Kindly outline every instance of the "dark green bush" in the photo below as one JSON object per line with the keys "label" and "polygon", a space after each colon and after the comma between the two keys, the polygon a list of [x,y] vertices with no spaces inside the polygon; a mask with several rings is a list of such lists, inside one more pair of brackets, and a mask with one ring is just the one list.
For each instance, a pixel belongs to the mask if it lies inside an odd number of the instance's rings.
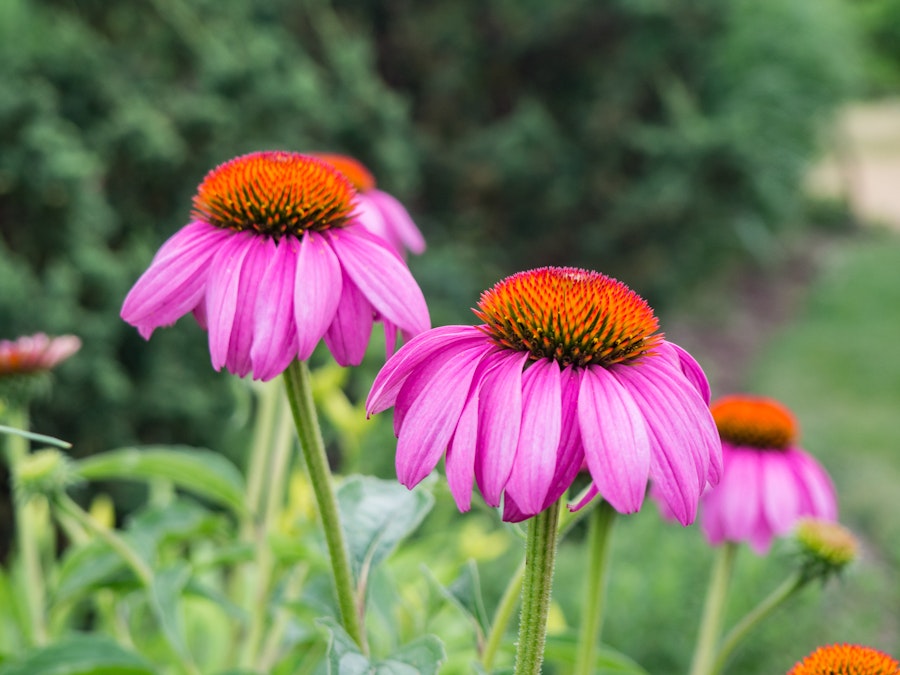
{"label": "dark green bush", "polygon": [[748,252],[763,260],[777,249],[779,234],[797,219],[801,176],[821,123],[850,86],[853,46],[839,5],[829,1],[732,0],[509,2],[314,2],[219,0],[131,2],[5,0],[0,9],[0,234],[0,328],[4,337],[37,331],[78,333],[86,342],[81,354],[60,369],[55,400],[36,409],[36,427],[77,441],[81,453],[135,441],[202,443],[226,449],[235,429],[220,422],[235,407],[224,378],[211,372],[204,335],[187,319],[145,343],[117,317],[121,300],[163,240],[187,221],[193,189],[211,167],[239,153],[266,148],[345,150],[370,165],[384,187],[406,200],[429,239],[430,250],[411,264],[431,303],[436,323],[466,320],[479,291],[509,272],[544,264],[583,265],[617,275],[656,302],[666,302],[722,262]]}

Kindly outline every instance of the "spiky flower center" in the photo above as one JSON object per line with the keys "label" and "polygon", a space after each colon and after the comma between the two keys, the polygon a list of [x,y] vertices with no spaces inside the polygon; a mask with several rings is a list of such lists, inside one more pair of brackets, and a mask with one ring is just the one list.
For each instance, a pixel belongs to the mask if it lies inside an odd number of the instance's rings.
{"label": "spiky flower center", "polygon": [[765,449],[785,450],[794,443],[797,436],[797,427],[795,419],[788,409],[773,399],[758,397],[735,395],[722,398],[710,407],[721,438],[734,445]]}
{"label": "spiky flower center", "polygon": [[533,360],[551,358],[563,365],[584,366],[594,364],[606,367],[619,363],[627,363],[653,351],[663,338],[652,310],[644,300],[621,282],[600,273],[576,268],[545,267],[516,274],[503,280],[482,294],[475,313],[485,324],[484,330],[500,345],[511,350],[528,351]]}
{"label": "spiky flower center", "polygon": [[314,153],[313,156],[318,158],[336,168],[348,178],[358,192],[363,193],[367,192],[375,188],[376,184],[375,178],[367,168],[359,161],[352,157],[340,154],[324,153]]}
{"label": "spiky flower center", "polygon": [[836,644],[828,646],[820,647],[801,662],[796,664],[787,675],[895,675],[900,672],[900,664],[888,655],[869,647],[846,644]]}
{"label": "spiky flower center", "polygon": [[306,231],[320,231],[345,226],[352,210],[355,191],[349,179],[328,163],[307,155],[282,151],[266,151],[239,156],[220,165],[208,173],[200,185],[193,201],[193,217],[218,227],[240,231],[250,230],[276,238],[289,234],[300,236]]}

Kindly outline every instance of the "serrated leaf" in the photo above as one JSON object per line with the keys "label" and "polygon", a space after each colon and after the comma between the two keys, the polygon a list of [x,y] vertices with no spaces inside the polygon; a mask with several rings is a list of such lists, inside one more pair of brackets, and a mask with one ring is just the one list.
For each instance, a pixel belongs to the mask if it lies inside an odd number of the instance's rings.
{"label": "serrated leaf", "polygon": [[478,569],[475,561],[470,559],[465,564],[459,576],[447,588],[441,587],[442,593],[464,611],[473,621],[483,636],[490,630],[490,622],[484,605]]}
{"label": "serrated leaf", "polygon": [[240,515],[246,512],[244,500],[244,479],[237,467],[221,454],[209,450],[184,446],[147,447],[119,449],[98,454],[74,462],[75,472],[83,478],[92,480],[127,479],[140,480],[165,479],[184,489],[229,508]]}
{"label": "serrated leaf", "polygon": [[437,675],[440,666],[447,657],[442,643],[436,636],[426,635],[405,646],[385,660],[374,662],[360,652],[359,648],[346,631],[330,617],[319,621],[330,633],[327,661],[329,675]]}
{"label": "serrated leaf", "polygon": [[353,476],[344,481],[336,492],[354,574],[360,586],[364,585],[368,572],[384,560],[404,538],[415,530],[430,510],[435,500],[431,493],[421,488],[411,491],[397,483],[365,476]]}
{"label": "serrated leaf", "polygon": [[446,659],[446,655],[442,642],[434,635],[425,635],[404,647],[376,667],[375,675],[436,675],[441,665]]}
{"label": "serrated leaf", "polygon": [[128,651],[107,638],[85,634],[29,652],[15,662],[0,666],[0,675],[156,675],[156,671],[138,655]]}

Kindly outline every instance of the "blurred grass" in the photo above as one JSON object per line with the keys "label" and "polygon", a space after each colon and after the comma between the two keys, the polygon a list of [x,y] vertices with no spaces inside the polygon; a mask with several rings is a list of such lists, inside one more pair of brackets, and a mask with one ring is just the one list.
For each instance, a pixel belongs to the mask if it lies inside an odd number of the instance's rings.
{"label": "blurred grass", "polygon": [[[900,654],[900,586],[897,573],[900,550],[900,353],[895,347],[900,336],[900,234],[882,231],[866,231],[833,239],[820,254],[810,287],[780,329],[764,331],[768,337],[752,357],[745,379],[746,390],[782,399],[795,413],[801,426],[801,445],[823,462],[837,486],[842,521],[862,540],[862,557],[841,579],[806,589],[761,626],[737,652],[725,671],[731,675],[784,672],[818,645],[846,641],[871,645],[895,655]],[[616,528],[604,642],[632,656],[651,673],[686,672],[695,637],[713,553],[696,525],[686,529],[663,522],[648,503],[640,514],[621,518]],[[729,626],[778,584],[791,570],[788,542],[777,542],[769,556],[759,558],[745,548],[740,551],[727,608]],[[582,547],[575,540],[562,546],[554,594],[570,626],[577,627],[584,572]]]}

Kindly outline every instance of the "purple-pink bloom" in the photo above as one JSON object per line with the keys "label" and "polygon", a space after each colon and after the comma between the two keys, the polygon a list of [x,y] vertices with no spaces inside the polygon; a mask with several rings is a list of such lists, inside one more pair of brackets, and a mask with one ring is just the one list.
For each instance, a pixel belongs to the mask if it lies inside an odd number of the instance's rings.
{"label": "purple-pink bloom", "polygon": [[354,216],[357,195],[348,179],[331,165],[310,156],[289,152],[257,152],[232,159],[208,173],[194,198],[191,222],[167,240],[124,300],[121,317],[136,327],[144,338],[190,312],[208,332],[212,364],[217,370],[224,367],[236,375],[268,380],[280,374],[294,359],[307,360],[322,338],[339,365],[355,365],[362,362],[374,321],[383,321],[389,354],[393,349],[398,331],[407,339],[429,328],[430,322],[423,295],[400,256],[380,238],[365,230]]}
{"label": "purple-pink bloom", "polygon": [[343,173],[351,182],[357,191],[357,205],[355,216],[359,223],[368,230],[386,241],[401,255],[407,250],[420,255],[426,248],[425,239],[405,208],[395,197],[377,188],[375,178],[363,164],[354,158],[345,155],[326,153],[316,153],[315,156],[329,163]]}
{"label": "purple-pink bloom", "polygon": [[746,542],[759,554],[764,554],[769,548],[774,537],[785,535],[805,516],[833,522],[837,517],[837,501],[832,481],[822,466],[810,455],[797,445],[797,424],[787,407],[770,398],[740,395],[731,395],[715,401],[711,409],[722,440],[724,469],[719,485],[705,493],[701,501],[701,527],[709,542],[715,545],[725,541]]}
{"label": "purple-pink bloom", "polygon": [[50,337],[43,333],[38,333],[30,336],[24,336],[12,341],[8,340],[0,340],[0,376],[27,374],[48,371],[77,352],[81,346],[81,341],[77,336],[69,335]]}
{"label": "purple-pink bloom", "polygon": [[722,449],[708,406],[709,386],[701,368],[689,354],[657,333],[658,322],[646,302],[622,283],[599,273],[579,269],[547,267],[513,275],[482,294],[476,314],[484,323],[479,326],[445,326],[419,334],[390,358],[376,378],[366,404],[369,415],[394,407],[394,428],[398,439],[396,467],[399,480],[411,489],[446,456],[446,475],[458,509],[468,511],[475,483],[490,506],[504,505],[503,520],[517,522],[539,513],[564,495],[585,463],[593,481],[590,493],[573,508],[579,508],[598,493],[621,513],[640,510],[649,479],[681,523],[693,522],[702,487],[719,479]]}

